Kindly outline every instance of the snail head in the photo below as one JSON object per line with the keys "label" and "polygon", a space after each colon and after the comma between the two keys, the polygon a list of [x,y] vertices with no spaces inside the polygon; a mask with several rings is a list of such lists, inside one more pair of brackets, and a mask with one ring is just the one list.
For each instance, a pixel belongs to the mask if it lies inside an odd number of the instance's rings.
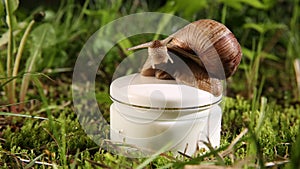
{"label": "snail head", "polygon": [[169,54],[168,55],[167,42],[165,41],[155,40],[150,42],[149,42],[132,47],[127,49],[128,50],[133,50],[145,48],[148,48],[148,58],[150,59],[151,65],[152,68],[155,69],[155,65],[165,63],[169,62],[167,61],[169,60],[172,64],[173,62],[173,61]]}

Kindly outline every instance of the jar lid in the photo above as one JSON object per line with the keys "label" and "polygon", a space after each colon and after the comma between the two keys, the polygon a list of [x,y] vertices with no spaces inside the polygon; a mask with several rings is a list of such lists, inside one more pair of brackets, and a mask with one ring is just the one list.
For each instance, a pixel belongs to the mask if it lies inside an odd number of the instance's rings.
{"label": "jar lid", "polygon": [[216,97],[210,93],[197,88],[182,84],[178,84],[175,80],[161,80],[154,77],[143,76],[138,73],[129,75],[118,78],[113,81],[110,86],[110,96],[113,101],[128,105],[142,108],[161,109],[185,109],[204,108],[211,105],[219,103],[221,101],[222,95]]}

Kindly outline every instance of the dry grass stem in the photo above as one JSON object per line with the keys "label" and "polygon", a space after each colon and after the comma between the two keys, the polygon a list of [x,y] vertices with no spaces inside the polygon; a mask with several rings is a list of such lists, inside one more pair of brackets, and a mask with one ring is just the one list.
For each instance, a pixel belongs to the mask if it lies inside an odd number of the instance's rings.
{"label": "dry grass stem", "polygon": [[233,150],[234,145],[238,143],[238,142],[248,131],[247,127],[246,129],[243,130],[231,143],[228,147],[227,149],[220,153],[222,157],[223,157],[231,153]]}
{"label": "dry grass stem", "polygon": [[222,166],[213,165],[209,165],[205,164],[206,165],[187,165],[183,168],[186,169],[233,169],[235,168]]}
{"label": "dry grass stem", "polygon": [[291,161],[287,160],[282,160],[284,161],[279,161],[269,162],[265,163],[265,167],[274,167],[280,165],[286,164],[287,163]]}
{"label": "dry grass stem", "polygon": [[[45,162],[40,161],[36,161],[33,163],[46,166],[55,166],[53,164]],[[25,163],[29,163],[32,161],[30,160],[24,159],[20,157],[17,157],[21,162]]]}

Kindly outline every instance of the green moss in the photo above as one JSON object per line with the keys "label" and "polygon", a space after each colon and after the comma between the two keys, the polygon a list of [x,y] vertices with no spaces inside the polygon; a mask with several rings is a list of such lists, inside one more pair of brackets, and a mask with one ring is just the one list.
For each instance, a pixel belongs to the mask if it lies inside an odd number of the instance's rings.
{"label": "green moss", "polygon": [[[223,112],[222,131],[222,135],[221,144],[226,145],[230,144],[235,137],[240,133],[242,129],[247,128],[256,135],[258,143],[256,144],[260,145],[261,149],[255,151],[259,153],[263,155],[265,161],[276,161],[279,157],[283,159],[290,156],[293,142],[295,142],[296,137],[298,134],[299,121],[300,117],[299,107],[297,106],[284,107],[276,104],[276,102],[267,103],[267,104],[264,110],[257,110],[253,112],[250,109],[251,103],[243,98],[237,97],[236,99],[232,98],[225,98],[224,102]],[[235,159],[243,160],[249,156],[249,152],[247,152],[247,147],[253,144],[251,140],[251,136],[249,133],[243,137],[240,141],[240,143],[236,144],[234,148]],[[261,123],[260,128],[257,128],[257,125]],[[262,123],[260,121],[262,117]]]}
{"label": "green moss", "polygon": [[[14,162],[13,154],[24,154],[28,158],[33,159],[48,150],[51,157],[46,156],[48,160],[54,161],[61,165],[69,165],[73,164],[82,168],[92,168],[96,166],[123,167],[136,167],[145,159],[132,159],[110,153],[105,151],[91,140],[84,131],[79,123],[76,115],[72,110],[71,105],[62,109],[56,109],[52,110],[56,116],[51,126],[49,120],[40,120],[28,118],[22,118],[18,117],[14,119],[14,125],[22,123],[21,127],[17,130],[11,127],[3,131],[3,138],[5,142],[0,148],[1,161],[4,165]],[[253,131],[257,138],[257,143],[261,148],[255,152],[262,154],[264,161],[273,161],[279,158],[286,158],[291,156],[292,144],[296,141],[296,137],[298,133],[300,115],[300,111],[299,107],[284,107],[280,106],[275,103],[268,103],[263,112],[257,109],[254,113],[250,111],[251,103],[241,97],[233,98],[226,97],[224,101],[221,142],[221,147],[226,148],[243,129],[247,128]],[[232,150],[234,157],[224,156],[224,164],[229,165],[233,165],[239,161],[249,158],[248,146],[253,144],[250,133],[248,133],[236,143]],[[202,162],[208,158],[213,161],[217,159],[215,155],[212,154],[204,158],[205,152],[201,155],[192,159],[186,159],[177,158],[178,162],[174,163],[172,159],[161,156],[154,159],[149,166],[158,167],[168,167],[172,166],[176,168],[192,161],[193,164]],[[264,119],[258,131],[254,130],[259,123],[261,113],[264,113]],[[9,152],[10,155],[2,152]],[[222,149],[216,151],[222,152]]]}

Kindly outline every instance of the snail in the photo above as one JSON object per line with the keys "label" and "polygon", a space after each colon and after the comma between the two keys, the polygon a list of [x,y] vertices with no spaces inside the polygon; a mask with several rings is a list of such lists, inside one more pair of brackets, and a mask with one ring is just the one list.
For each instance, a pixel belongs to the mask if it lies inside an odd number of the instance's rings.
{"label": "snail", "polygon": [[[239,43],[232,32],[224,25],[216,21],[209,19],[201,19],[187,25],[168,37],[162,40],[156,40],[135,46],[128,49],[129,50],[134,50],[144,48],[148,48],[148,57],[141,70],[141,74],[145,76],[154,76],[159,79],[174,79],[179,82],[207,91],[215,95],[220,95],[222,92],[222,88],[221,81],[233,75],[236,71],[242,56],[241,48]],[[170,56],[170,52],[178,55],[188,66],[193,74],[193,78],[179,67],[170,71],[166,71],[170,65],[175,64],[176,60]]]}

